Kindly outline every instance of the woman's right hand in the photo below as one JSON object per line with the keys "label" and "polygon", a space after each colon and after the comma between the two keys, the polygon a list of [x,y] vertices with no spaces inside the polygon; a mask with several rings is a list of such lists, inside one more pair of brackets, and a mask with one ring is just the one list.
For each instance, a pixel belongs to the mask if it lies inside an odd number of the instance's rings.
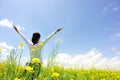
{"label": "woman's right hand", "polygon": [[56,33],[62,30],[64,28],[58,28],[55,33]]}
{"label": "woman's right hand", "polygon": [[13,27],[16,31],[17,32],[19,33],[19,31],[16,26],[13,25]]}

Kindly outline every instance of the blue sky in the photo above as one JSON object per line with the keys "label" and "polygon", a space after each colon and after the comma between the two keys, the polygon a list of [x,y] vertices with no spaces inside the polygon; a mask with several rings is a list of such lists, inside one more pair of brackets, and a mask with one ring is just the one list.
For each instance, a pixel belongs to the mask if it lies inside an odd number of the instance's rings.
{"label": "blue sky", "polygon": [[[62,38],[62,42],[60,46],[59,52],[62,53],[66,53],[71,55],[78,54],[84,54],[92,49],[95,49],[101,52],[104,58],[105,57],[110,58],[115,57],[120,55],[120,44],[119,46],[120,40],[120,1],[118,0],[0,0],[0,12],[1,10],[0,16],[0,20],[2,20],[6,18],[11,21],[16,25],[20,25],[18,26],[23,27],[25,29],[20,31],[30,40],[31,40],[31,36],[33,32],[40,32],[42,36],[41,39],[42,40],[56,29],[60,27],[64,28],[61,32],[56,35],[48,42],[44,48],[44,53],[49,53],[54,45],[55,45],[55,41],[58,37]],[[0,26],[0,42],[6,42],[8,45],[15,46],[21,41],[22,41],[21,37],[12,29],[6,28],[2,26]],[[25,47],[26,51],[24,52],[28,53],[26,48]]]}

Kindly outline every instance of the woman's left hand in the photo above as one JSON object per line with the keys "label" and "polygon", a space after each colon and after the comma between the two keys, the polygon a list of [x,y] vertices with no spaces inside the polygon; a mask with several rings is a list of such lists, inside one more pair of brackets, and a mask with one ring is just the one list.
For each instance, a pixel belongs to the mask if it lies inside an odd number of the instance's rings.
{"label": "woman's left hand", "polygon": [[19,31],[16,26],[13,25],[13,27],[16,31],[17,32],[19,33]]}
{"label": "woman's left hand", "polygon": [[64,28],[58,28],[56,31],[56,33],[62,30]]}

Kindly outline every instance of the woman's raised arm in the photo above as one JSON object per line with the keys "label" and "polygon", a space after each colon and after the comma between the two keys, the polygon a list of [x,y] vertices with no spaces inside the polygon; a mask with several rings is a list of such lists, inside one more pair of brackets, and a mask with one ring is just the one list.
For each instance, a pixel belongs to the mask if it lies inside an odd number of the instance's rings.
{"label": "woman's raised arm", "polygon": [[64,28],[59,28],[56,30],[48,36],[46,38],[43,42],[45,45],[47,41],[48,42],[49,39],[57,33],[63,29]]}
{"label": "woman's raised arm", "polygon": [[31,44],[32,45],[28,39],[27,41],[27,38],[18,30],[16,26],[13,25],[13,27],[15,30],[23,39],[30,49]]}

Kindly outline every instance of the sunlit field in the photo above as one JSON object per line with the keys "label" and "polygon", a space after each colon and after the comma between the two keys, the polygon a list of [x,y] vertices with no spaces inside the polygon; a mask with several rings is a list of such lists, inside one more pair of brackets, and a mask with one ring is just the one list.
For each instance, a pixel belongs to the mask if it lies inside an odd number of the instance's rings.
{"label": "sunlit field", "polygon": [[0,58],[0,80],[120,80],[120,0],[0,0]]}
{"label": "sunlit field", "polygon": [[[10,54],[7,58],[7,60],[2,60],[0,64],[0,80],[120,80],[120,71],[116,71],[112,70],[99,68],[100,69],[92,68],[92,67],[88,69],[84,69],[84,65],[78,68],[77,69],[76,65],[72,65],[75,66],[71,68],[69,67],[62,66],[54,62],[54,59],[57,54],[57,52],[59,44],[56,44],[56,45],[53,49],[52,53],[50,53],[46,66],[45,64],[44,66],[40,59],[36,58],[33,58],[32,61],[32,66],[30,65],[25,66],[21,64],[21,58],[23,53],[22,49],[24,45],[25,44],[21,43],[18,45],[21,47],[21,51],[19,55],[17,55],[16,49],[11,50]],[[36,76],[37,71],[38,72],[40,72],[40,74]],[[35,70],[34,66],[37,66],[38,66]],[[2,48],[0,48],[0,51],[2,51]],[[41,66],[39,66],[38,65],[39,62]]]}

